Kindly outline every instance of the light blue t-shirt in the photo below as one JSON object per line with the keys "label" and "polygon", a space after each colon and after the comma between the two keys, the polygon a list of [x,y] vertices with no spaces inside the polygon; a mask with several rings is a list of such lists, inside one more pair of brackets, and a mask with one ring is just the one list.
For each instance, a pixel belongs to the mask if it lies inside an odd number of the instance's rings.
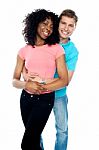
{"label": "light blue t-shirt", "polygon": [[[77,49],[74,44],[70,39],[68,42],[64,44],[60,44],[64,49],[66,55],[65,56],[65,60],[67,67],[68,70],[74,71],[75,69],[78,58],[78,54],[79,54]],[[66,95],[66,87],[63,88],[59,90],[55,91],[55,98],[58,98],[63,96]],[[57,70],[54,77],[57,78],[58,77]]]}

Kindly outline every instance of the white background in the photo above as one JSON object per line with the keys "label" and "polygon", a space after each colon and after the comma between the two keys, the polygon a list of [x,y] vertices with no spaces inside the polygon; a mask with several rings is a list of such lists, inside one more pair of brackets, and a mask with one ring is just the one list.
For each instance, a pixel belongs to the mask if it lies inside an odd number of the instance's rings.
{"label": "white background", "polygon": [[[35,0],[37,1],[29,0],[3,0],[2,3],[0,1],[0,98],[0,150],[20,150],[20,145],[24,130],[24,127],[22,123],[20,112],[19,99],[21,90],[18,90],[12,87],[12,79],[14,68],[16,61],[16,56],[19,49],[24,45],[24,41],[23,37],[21,33],[22,27],[22,21],[25,15],[33,10],[37,8],[43,8],[48,9],[57,13],[58,15],[63,10],[69,8],[74,10],[77,14],[79,18],[78,24],[76,30],[73,35],[72,38],[76,45],[79,50],[79,58],[75,74],[68,88],[68,92],[69,102],[68,106],[69,116],[69,135],[68,150],[99,150],[99,97],[98,93],[99,85],[99,32],[99,11],[98,0],[82,0],[58,0]],[[54,150],[55,134],[54,121],[54,117],[52,113],[47,124],[45,129],[43,133],[44,140],[45,150]]]}

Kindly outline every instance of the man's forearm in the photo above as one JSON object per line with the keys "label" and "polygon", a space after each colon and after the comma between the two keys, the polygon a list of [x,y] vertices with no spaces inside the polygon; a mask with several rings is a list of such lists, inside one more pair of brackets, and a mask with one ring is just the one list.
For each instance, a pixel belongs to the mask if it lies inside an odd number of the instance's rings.
{"label": "man's forearm", "polygon": [[12,83],[13,87],[15,87],[19,89],[25,89],[26,82],[25,81],[21,81],[17,79],[13,79]]}
{"label": "man's forearm", "polygon": [[62,88],[63,87],[67,86],[68,85],[67,81],[66,81],[63,79],[56,78],[58,79],[50,83],[43,85],[43,86],[45,89],[54,91]]}

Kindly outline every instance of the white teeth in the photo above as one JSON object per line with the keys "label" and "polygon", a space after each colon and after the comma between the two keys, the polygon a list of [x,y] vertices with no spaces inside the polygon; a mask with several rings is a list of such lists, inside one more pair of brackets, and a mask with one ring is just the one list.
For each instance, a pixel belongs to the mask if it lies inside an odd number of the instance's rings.
{"label": "white teeth", "polygon": [[46,35],[48,35],[48,33],[46,32],[43,33]]}
{"label": "white teeth", "polygon": [[63,32],[63,34],[67,35],[68,33],[67,32]]}

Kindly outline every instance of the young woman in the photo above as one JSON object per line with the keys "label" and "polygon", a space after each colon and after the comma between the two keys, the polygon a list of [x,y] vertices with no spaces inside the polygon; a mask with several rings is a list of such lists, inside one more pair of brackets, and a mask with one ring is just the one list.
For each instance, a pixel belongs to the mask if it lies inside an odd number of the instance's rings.
{"label": "young woman", "polygon": [[[23,137],[21,146],[22,150],[41,150],[40,143],[40,136],[42,132],[50,114],[54,103],[54,98],[55,94],[54,91],[58,89],[67,85],[68,83],[68,76],[67,69],[65,64],[64,55],[64,51],[62,47],[58,44],[59,40],[58,31],[58,16],[52,12],[44,10],[45,9],[38,9],[33,12],[27,15],[23,22],[24,22],[24,28],[23,33],[26,43],[24,47],[20,49],[17,56],[17,60],[13,77],[13,85],[14,87],[22,89],[22,92],[20,100],[21,113],[23,122],[25,127],[25,132]],[[33,74],[43,79],[39,82],[35,81],[28,80],[26,81],[21,81],[21,75],[24,65],[30,75]],[[56,70],[56,67],[59,77],[57,80],[52,80],[52,82],[49,82],[49,79],[52,79]],[[43,86],[42,81],[43,80],[45,84]]]}

